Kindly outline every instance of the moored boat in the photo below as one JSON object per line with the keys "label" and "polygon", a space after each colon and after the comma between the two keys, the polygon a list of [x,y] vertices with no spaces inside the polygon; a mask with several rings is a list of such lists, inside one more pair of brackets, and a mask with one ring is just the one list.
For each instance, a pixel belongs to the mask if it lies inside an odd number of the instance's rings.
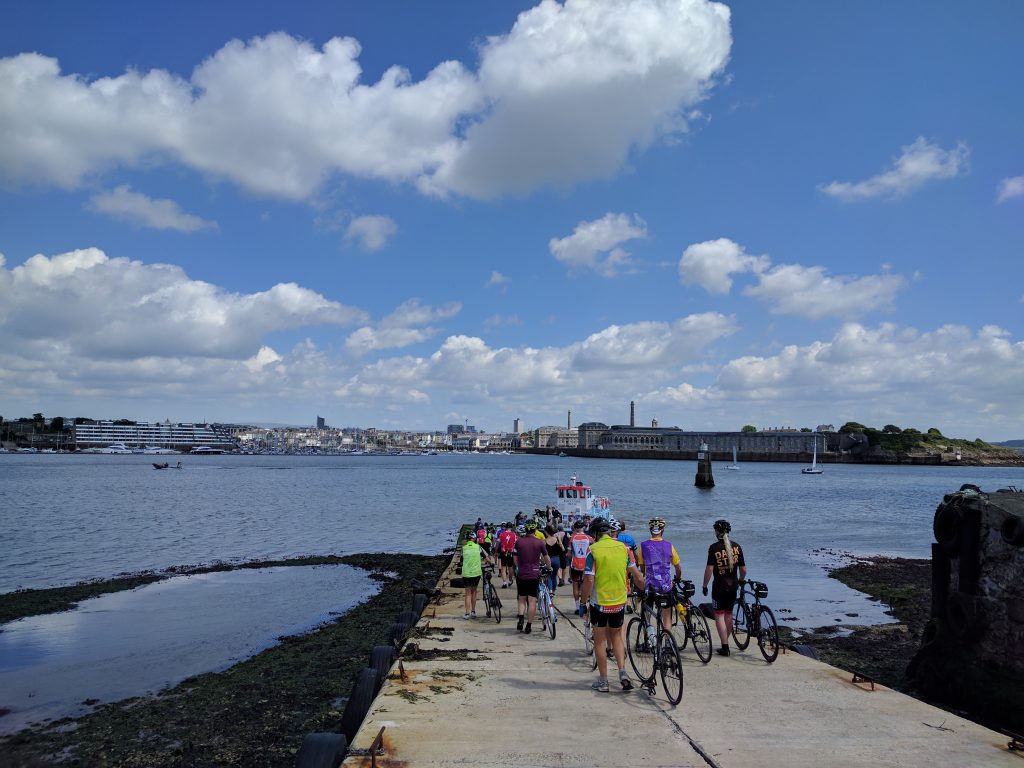
{"label": "moored boat", "polygon": [[607,516],[612,513],[610,500],[605,497],[595,496],[591,487],[584,485],[574,473],[566,485],[556,485],[556,507],[565,520],[570,514],[579,517],[583,515],[598,516]]}

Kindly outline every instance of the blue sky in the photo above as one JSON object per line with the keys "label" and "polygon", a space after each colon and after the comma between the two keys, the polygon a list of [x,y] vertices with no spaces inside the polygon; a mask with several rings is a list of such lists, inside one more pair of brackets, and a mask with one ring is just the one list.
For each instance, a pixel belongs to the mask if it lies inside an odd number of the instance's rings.
{"label": "blue sky", "polygon": [[639,421],[696,429],[889,423],[994,440],[1024,437],[1024,274],[1023,7],[1018,3],[716,3],[636,2],[450,3],[317,3],[294,9],[275,3],[31,3],[7,9],[0,43],[0,413],[308,424],[321,414],[330,424],[430,429],[465,420],[492,431],[566,422],[624,422],[635,399]]}

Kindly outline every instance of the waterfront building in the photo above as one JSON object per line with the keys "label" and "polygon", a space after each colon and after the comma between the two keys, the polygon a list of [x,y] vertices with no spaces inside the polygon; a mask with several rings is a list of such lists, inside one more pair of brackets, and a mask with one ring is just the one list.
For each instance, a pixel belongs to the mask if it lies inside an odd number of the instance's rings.
{"label": "waterfront building", "polygon": [[173,423],[166,421],[162,423],[115,421],[103,421],[74,424],[72,440],[77,449],[108,446],[114,443],[121,443],[129,447],[160,447],[184,450],[196,447],[208,447],[231,451],[238,446],[228,430],[220,425]]}
{"label": "waterfront building", "polygon": [[534,448],[578,448],[578,435],[577,430],[554,426],[543,426],[532,431]]}
{"label": "waterfront building", "polygon": [[578,435],[578,448],[594,449],[600,447],[601,438],[609,429],[608,425],[600,422],[587,422],[579,425],[577,433]]}
{"label": "waterfront building", "polygon": [[[606,450],[647,452],[654,451],[699,451],[703,442],[707,444],[707,450],[718,453],[730,453],[735,446],[739,453],[775,453],[784,454],[809,453],[814,449],[813,441],[815,433],[796,430],[776,430],[760,432],[705,432],[685,431],[678,428],[642,427],[623,425],[614,425],[600,433],[595,447],[593,433],[588,428],[587,435],[588,446]],[[819,450],[823,449],[819,442]]]}

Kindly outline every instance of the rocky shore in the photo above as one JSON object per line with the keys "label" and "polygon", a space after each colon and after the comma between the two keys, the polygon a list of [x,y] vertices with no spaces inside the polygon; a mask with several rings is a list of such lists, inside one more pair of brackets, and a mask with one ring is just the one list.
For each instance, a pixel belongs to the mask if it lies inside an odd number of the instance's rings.
{"label": "rocky shore", "polygon": [[853,559],[847,564],[832,570],[830,576],[884,604],[897,623],[872,626],[825,626],[793,638],[792,642],[810,646],[816,651],[820,659],[836,667],[863,674],[888,687],[912,694],[903,672],[920,645],[921,633],[929,617],[931,589],[931,560],[873,557]]}
{"label": "rocky shore", "polygon": [[0,595],[0,614],[5,620],[52,610],[64,610],[85,597],[135,586],[184,572],[194,573],[234,568],[341,563],[366,569],[382,586],[379,593],[333,621],[309,633],[282,638],[279,644],[225,671],[195,676],[152,697],[141,697],[100,706],[89,715],[26,729],[0,740],[0,765],[41,766],[45,765],[150,767],[155,766],[292,766],[304,735],[313,732],[337,730],[353,676],[363,667],[372,647],[387,642],[387,631],[396,614],[411,607],[413,578],[436,578],[452,555],[425,556],[382,553],[178,569],[162,574],[146,574],[52,590],[32,590]]}

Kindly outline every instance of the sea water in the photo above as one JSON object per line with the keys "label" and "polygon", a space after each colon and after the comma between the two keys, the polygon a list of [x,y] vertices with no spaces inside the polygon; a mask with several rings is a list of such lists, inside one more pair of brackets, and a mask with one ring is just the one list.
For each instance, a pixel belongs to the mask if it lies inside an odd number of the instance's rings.
{"label": "sea water", "polygon": [[[715,470],[716,487],[706,490],[694,488],[695,462],[472,454],[425,456],[183,456],[184,469],[154,470],[148,456],[0,455],[0,592],[62,585],[124,573],[219,561],[237,562],[319,554],[369,552],[436,553],[451,545],[458,526],[480,517],[495,524],[556,502],[554,488],[574,473],[597,494],[611,499],[613,512],[640,541],[652,515],[667,519],[666,536],[681,554],[684,577],[700,584],[715,519],[727,518],[745,554],[749,577],[769,583],[769,600],[779,619],[795,628],[890,622],[886,607],[828,577],[828,569],[849,556],[885,555],[926,558],[930,553],[932,516],[943,495],[971,482],[985,490],[1024,485],[1024,469],[1014,468],[825,465],[823,475],[802,475],[798,463],[741,463],[739,471]],[[0,626],[0,672],[48,680],[56,669],[89,667],[90,655],[76,648],[106,649],[103,662],[197,656],[203,669],[219,669],[266,644],[265,639],[242,648],[217,638],[272,636],[314,623],[339,606],[338,593],[364,595],[371,586],[364,575],[321,570],[300,588],[311,599],[294,612],[295,580],[317,569],[279,568],[257,576],[223,574],[86,601],[75,611]],[[183,622],[173,639],[180,653],[163,654],[117,629],[143,615],[171,621],[222,597],[239,606],[247,594],[268,607],[256,628],[249,625],[247,611],[226,611],[235,623],[198,632],[201,622]],[[141,693],[202,670],[188,665],[185,669],[158,668],[123,691],[104,691],[105,698]],[[200,652],[209,646],[219,650],[210,657]],[[89,613],[107,616],[103,621],[90,621]],[[0,730],[14,721],[0,718]]]}

